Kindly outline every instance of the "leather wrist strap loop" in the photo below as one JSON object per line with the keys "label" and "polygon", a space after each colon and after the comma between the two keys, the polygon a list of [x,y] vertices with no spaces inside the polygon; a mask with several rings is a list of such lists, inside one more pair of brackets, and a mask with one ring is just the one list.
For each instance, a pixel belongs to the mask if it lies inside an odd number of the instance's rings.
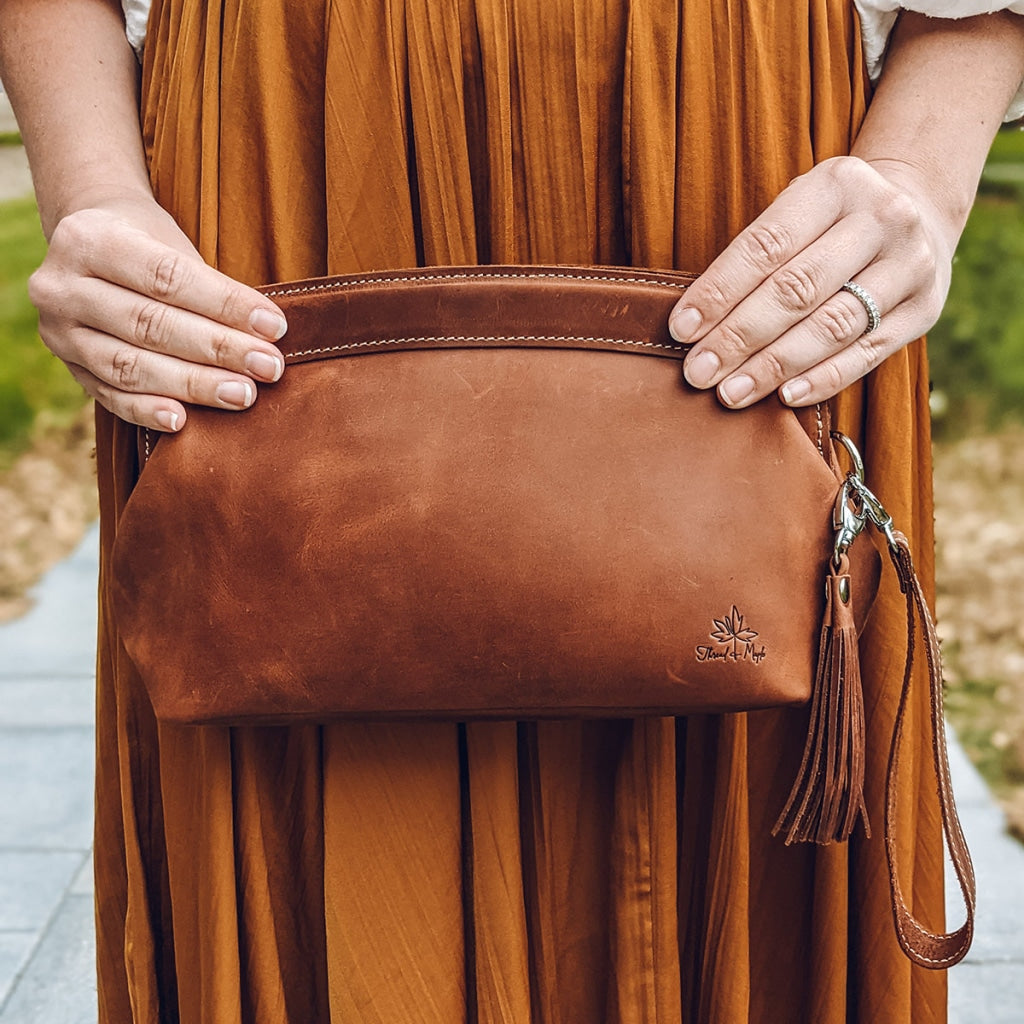
{"label": "leather wrist strap loop", "polygon": [[[886,785],[885,840],[895,925],[900,945],[908,957],[921,966],[934,969],[947,968],[959,962],[966,954],[973,938],[976,897],[975,874],[956,810],[950,776],[944,728],[941,659],[937,635],[923,591],[915,572],[907,540],[901,532],[893,531],[889,549],[907,604],[908,643],[905,670],[891,745]],[[918,621],[924,634],[924,648],[928,666],[933,753],[943,831],[951,859],[966,906],[966,922],[955,931],[939,934],[931,932],[915,917],[905,900],[900,882],[895,835],[897,824],[897,785],[904,720],[908,703],[915,651],[916,629]]]}

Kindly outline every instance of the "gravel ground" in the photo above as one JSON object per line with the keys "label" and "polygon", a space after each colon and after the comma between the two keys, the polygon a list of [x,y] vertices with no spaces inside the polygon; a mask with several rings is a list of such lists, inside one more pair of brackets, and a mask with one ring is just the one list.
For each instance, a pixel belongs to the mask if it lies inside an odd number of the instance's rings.
{"label": "gravel ground", "polygon": [[72,551],[98,513],[96,494],[92,414],[90,406],[70,428],[40,429],[31,449],[20,457],[9,470],[0,474],[0,506],[5,512],[0,518],[0,622],[16,617],[28,610],[27,590],[45,571]]}
{"label": "gravel ground", "polygon": [[1024,427],[937,448],[935,465],[938,598],[938,626],[943,638],[949,715],[967,752],[981,768],[1006,809],[1011,829],[1024,841],[1024,567]]}

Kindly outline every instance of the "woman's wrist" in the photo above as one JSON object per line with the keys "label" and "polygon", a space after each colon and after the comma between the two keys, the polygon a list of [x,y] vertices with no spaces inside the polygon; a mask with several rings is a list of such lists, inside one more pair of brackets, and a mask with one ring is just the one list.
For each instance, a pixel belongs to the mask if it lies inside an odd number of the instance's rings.
{"label": "woman's wrist", "polygon": [[865,160],[868,165],[914,204],[917,210],[932,227],[935,240],[941,247],[939,255],[944,252],[951,262],[973,200],[974,184],[965,185],[957,195],[937,196],[933,182],[918,165],[901,159],[881,157]]}
{"label": "woman's wrist", "polygon": [[863,124],[851,152],[934,211],[952,253],[972,206],[984,162],[1004,112],[1024,75],[1024,17],[1007,13],[981,16],[954,21],[903,13],[892,37],[885,68]]}
{"label": "woman's wrist", "polygon": [[14,107],[29,158],[42,224],[48,238],[62,217],[90,205],[92,195],[143,195],[149,187],[138,116],[138,65],[125,36],[120,4],[113,0],[67,0],[58,6],[30,0],[5,0],[0,6],[0,71]]}

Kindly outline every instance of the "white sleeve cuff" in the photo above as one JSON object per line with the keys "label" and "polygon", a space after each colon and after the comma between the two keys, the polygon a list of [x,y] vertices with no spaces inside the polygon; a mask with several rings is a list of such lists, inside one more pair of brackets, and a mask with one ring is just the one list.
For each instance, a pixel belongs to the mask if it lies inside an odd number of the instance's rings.
{"label": "white sleeve cuff", "polygon": [[121,0],[121,5],[124,13],[126,32],[128,39],[140,61],[145,40],[151,0]]}
{"label": "white sleeve cuff", "polygon": [[[904,9],[934,17],[956,19],[1006,10],[1024,16],[1024,0],[1015,0],[1009,3],[998,0],[853,0],[860,16],[864,48],[869,74],[872,81],[876,81],[881,72],[888,40],[899,11]],[[1005,120],[1010,121],[1024,117],[1024,81],[1020,87],[1005,116]]]}

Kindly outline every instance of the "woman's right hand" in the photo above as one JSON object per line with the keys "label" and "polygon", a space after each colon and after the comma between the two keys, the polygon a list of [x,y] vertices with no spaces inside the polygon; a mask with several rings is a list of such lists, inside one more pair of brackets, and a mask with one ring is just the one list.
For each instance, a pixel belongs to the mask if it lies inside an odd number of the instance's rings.
{"label": "woman's right hand", "polygon": [[209,267],[167,213],[150,196],[124,193],[95,200],[64,216],[53,230],[46,259],[29,281],[29,297],[39,310],[39,332],[47,347],[66,364],[74,377],[95,400],[125,421],[164,431],[180,430],[186,419],[184,402],[232,410],[247,409],[256,398],[256,383],[279,380],[285,364],[274,343],[288,327],[282,313],[268,298]]}

